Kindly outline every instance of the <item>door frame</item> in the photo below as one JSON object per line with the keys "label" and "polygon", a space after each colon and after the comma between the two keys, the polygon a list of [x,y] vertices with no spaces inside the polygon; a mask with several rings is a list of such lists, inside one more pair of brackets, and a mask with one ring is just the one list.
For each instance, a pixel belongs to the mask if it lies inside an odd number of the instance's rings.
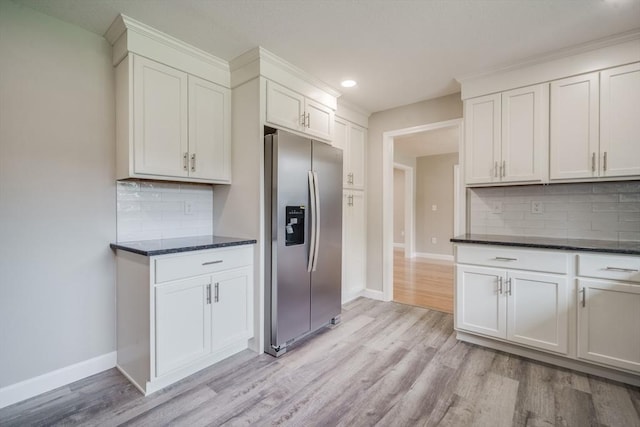
{"label": "door frame", "polygon": [[[463,118],[449,120],[383,132],[382,151],[382,242],[383,261],[382,266],[382,284],[383,300],[388,301],[393,300],[393,169],[394,165],[393,158],[394,137],[404,136],[422,132],[450,127],[458,127],[459,165],[464,165]],[[454,224],[464,225],[458,230],[463,234],[466,230],[466,200],[464,188],[460,187],[458,195],[457,209],[454,213]],[[457,186],[462,186],[461,179]]]}
{"label": "door frame", "polygon": [[392,168],[402,170],[404,173],[404,216],[403,220],[404,226],[404,254],[405,258],[413,258],[415,255],[415,197],[414,183],[415,181],[414,170],[412,167],[399,163],[394,163]]}

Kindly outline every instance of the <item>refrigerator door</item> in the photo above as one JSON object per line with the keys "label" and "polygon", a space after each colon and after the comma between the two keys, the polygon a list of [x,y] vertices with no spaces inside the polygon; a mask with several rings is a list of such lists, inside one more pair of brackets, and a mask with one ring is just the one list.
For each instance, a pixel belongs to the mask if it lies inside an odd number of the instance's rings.
{"label": "refrigerator door", "polygon": [[271,221],[270,248],[267,252],[271,269],[265,279],[271,282],[267,289],[267,296],[270,306],[266,307],[271,346],[285,346],[288,341],[306,333],[310,330],[310,275],[307,270],[310,247],[309,181],[308,173],[311,168],[311,143],[307,139],[280,131],[265,138],[265,171],[267,184],[265,199],[270,198],[267,202],[267,220]]}
{"label": "refrigerator door", "polygon": [[316,230],[318,243],[315,255],[314,269],[311,274],[311,329],[314,330],[328,323],[341,314],[342,223],[342,150],[320,142],[312,141],[312,168],[316,178],[315,182],[318,202],[319,218],[319,223]]}

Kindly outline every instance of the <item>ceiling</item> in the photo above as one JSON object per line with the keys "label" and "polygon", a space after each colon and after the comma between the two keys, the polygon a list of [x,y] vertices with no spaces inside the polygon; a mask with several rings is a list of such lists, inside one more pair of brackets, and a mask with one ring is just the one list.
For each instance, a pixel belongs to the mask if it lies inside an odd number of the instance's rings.
{"label": "ceiling", "polygon": [[[383,110],[457,92],[459,88],[456,78],[520,61],[530,57],[635,29],[640,27],[640,0],[265,0],[13,0],[18,3],[103,35],[118,13],[122,13],[226,60],[230,60],[242,53],[259,45],[299,67],[342,92],[344,99],[371,112]],[[347,78],[358,80],[358,86],[350,89],[341,88],[338,83]]]}
{"label": "ceiling", "polygon": [[459,130],[460,129],[456,126],[421,132],[405,136],[394,137],[394,155],[399,153],[402,158],[413,158],[458,152]]}

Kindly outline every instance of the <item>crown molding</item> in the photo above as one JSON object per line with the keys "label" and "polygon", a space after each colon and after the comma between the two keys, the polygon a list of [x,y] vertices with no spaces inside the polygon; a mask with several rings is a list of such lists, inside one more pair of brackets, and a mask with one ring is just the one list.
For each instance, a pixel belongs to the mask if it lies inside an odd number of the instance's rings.
{"label": "crown molding", "polygon": [[339,98],[338,99],[338,108],[343,107],[354,112],[355,112],[368,118],[368,117],[373,113],[341,97]]}
{"label": "crown molding", "polygon": [[105,33],[104,36],[111,45],[115,45],[127,32],[132,32],[180,52],[195,58],[223,71],[229,72],[229,64],[225,61],[205,51],[188,44],[125,15],[120,14],[114,21]]}
{"label": "crown molding", "polygon": [[640,40],[640,28],[603,38],[556,50],[539,55],[534,56],[522,61],[504,64],[479,72],[461,76],[455,79],[462,84],[468,81],[474,80],[497,74],[520,70],[526,68],[555,60],[617,45],[623,43],[636,40]]}

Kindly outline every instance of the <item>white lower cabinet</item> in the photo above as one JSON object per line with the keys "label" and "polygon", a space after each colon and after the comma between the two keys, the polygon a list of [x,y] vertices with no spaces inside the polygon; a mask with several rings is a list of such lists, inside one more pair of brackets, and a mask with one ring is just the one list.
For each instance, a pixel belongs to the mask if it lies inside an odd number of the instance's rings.
{"label": "white lower cabinet", "polygon": [[457,293],[456,306],[457,328],[549,351],[567,354],[568,315],[567,280],[561,276],[484,267],[457,265]]}
{"label": "white lower cabinet", "polygon": [[343,245],[342,249],[343,253],[342,284],[342,299],[343,303],[348,301],[360,295],[365,288],[366,274],[366,221],[364,199],[364,192],[356,190],[343,190]]}
{"label": "white lower cabinet", "polygon": [[640,286],[612,281],[594,281],[578,279],[579,292],[578,297],[578,357],[584,359],[635,371],[640,373]]}
{"label": "white lower cabinet", "polygon": [[148,257],[121,250],[117,250],[117,330],[118,368],[146,395],[196,372],[248,347],[248,339],[253,338],[253,246],[241,246]]}

